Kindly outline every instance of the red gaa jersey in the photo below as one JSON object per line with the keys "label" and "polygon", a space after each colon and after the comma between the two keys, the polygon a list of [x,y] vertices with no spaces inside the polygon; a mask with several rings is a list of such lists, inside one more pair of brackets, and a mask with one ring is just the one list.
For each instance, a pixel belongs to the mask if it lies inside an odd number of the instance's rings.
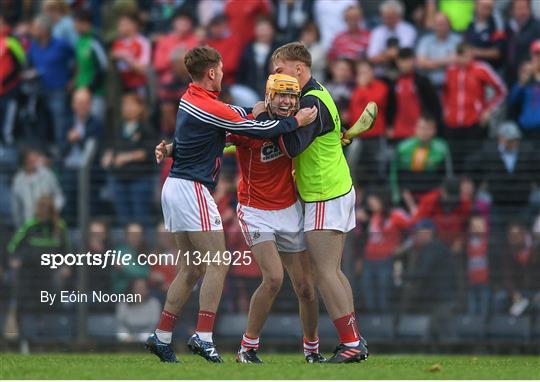
{"label": "red gaa jersey", "polygon": [[242,205],[264,210],[278,210],[288,208],[297,201],[292,174],[292,161],[280,151],[279,147],[269,140],[259,140],[231,134],[227,139],[237,146],[236,153],[241,172],[238,187],[238,200]]}

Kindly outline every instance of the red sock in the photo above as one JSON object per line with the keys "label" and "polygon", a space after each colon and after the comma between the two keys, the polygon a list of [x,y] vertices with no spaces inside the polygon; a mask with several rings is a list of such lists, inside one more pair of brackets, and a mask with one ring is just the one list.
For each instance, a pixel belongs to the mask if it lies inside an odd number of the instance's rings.
{"label": "red sock", "polygon": [[160,320],[157,326],[157,329],[162,331],[165,332],[172,332],[174,328],[177,318],[177,316],[165,310],[163,310],[161,314]]}
{"label": "red sock", "polygon": [[340,340],[340,342],[344,344],[359,341],[359,333],[354,313],[350,313],[333,321],[338,333]]}
{"label": "red sock", "polygon": [[198,319],[197,323],[196,332],[213,332],[213,329],[216,313],[207,311],[199,311],[198,315]]}

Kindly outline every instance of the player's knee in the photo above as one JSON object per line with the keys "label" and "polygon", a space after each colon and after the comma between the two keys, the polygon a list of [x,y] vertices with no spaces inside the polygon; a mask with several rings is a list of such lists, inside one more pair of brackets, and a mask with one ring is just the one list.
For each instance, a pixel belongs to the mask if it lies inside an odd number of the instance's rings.
{"label": "player's knee", "polygon": [[184,273],[185,278],[189,284],[195,284],[204,274],[203,268],[201,267],[187,267],[180,272]]}
{"label": "player's knee", "polygon": [[273,274],[263,279],[263,283],[268,292],[274,295],[278,293],[281,288],[283,280],[283,274]]}
{"label": "player's knee", "polygon": [[296,292],[299,300],[302,301],[307,302],[311,302],[315,300],[315,289],[313,284],[308,282],[301,282],[296,288]]}

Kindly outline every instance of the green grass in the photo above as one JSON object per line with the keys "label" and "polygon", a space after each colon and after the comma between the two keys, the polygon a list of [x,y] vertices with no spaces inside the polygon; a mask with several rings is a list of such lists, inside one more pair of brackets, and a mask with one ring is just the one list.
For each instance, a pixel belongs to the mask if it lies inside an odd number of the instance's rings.
{"label": "green grass", "polygon": [[372,355],[367,362],[360,364],[332,365],[328,364],[307,365],[299,354],[260,354],[265,364],[259,365],[235,364],[233,354],[224,354],[225,364],[210,364],[197,356],[182,354],[180,364],[162,364],[149,354],[92,354],[64,354],[58,353],[38,354],[27,356],[9,353],[0,354],[0,379],[540,379],[540,358],[532,356],[472,356],[434,355]]}

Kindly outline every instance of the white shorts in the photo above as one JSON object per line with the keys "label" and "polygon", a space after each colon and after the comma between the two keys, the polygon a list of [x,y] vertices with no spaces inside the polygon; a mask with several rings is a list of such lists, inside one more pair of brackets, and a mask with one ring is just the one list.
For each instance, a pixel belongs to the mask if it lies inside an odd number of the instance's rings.
{"label": "white shorts", "polygon": [[223,230],[221,217],[215,202],[207,188],[199,182],[177,178],[167,177],[162,190],[161,200],[164,219],[165,230],[172,232],[197,231],[208,231]]}
{"label": "white shorts", "polygon": [[296,203],[287,208],[278,210],[263,210],[238,204],[237,208],[237,212],[241,229],[244,235],[247,245],[251,247],[256,244],[267,241],[274,241],[279,251],[292,253],[304,251],[306,248],[303,229],[303,210],[300,202],[296,200]]}
{"label": "white shorts", "polygon": [[355,193],[353,186],[348,193],[340,197],[326,201],[320,202],[305,203],[304,232],[315,230],[334,230],[342,232],[348,232],[355,228],[356,224],[355,213]]}

